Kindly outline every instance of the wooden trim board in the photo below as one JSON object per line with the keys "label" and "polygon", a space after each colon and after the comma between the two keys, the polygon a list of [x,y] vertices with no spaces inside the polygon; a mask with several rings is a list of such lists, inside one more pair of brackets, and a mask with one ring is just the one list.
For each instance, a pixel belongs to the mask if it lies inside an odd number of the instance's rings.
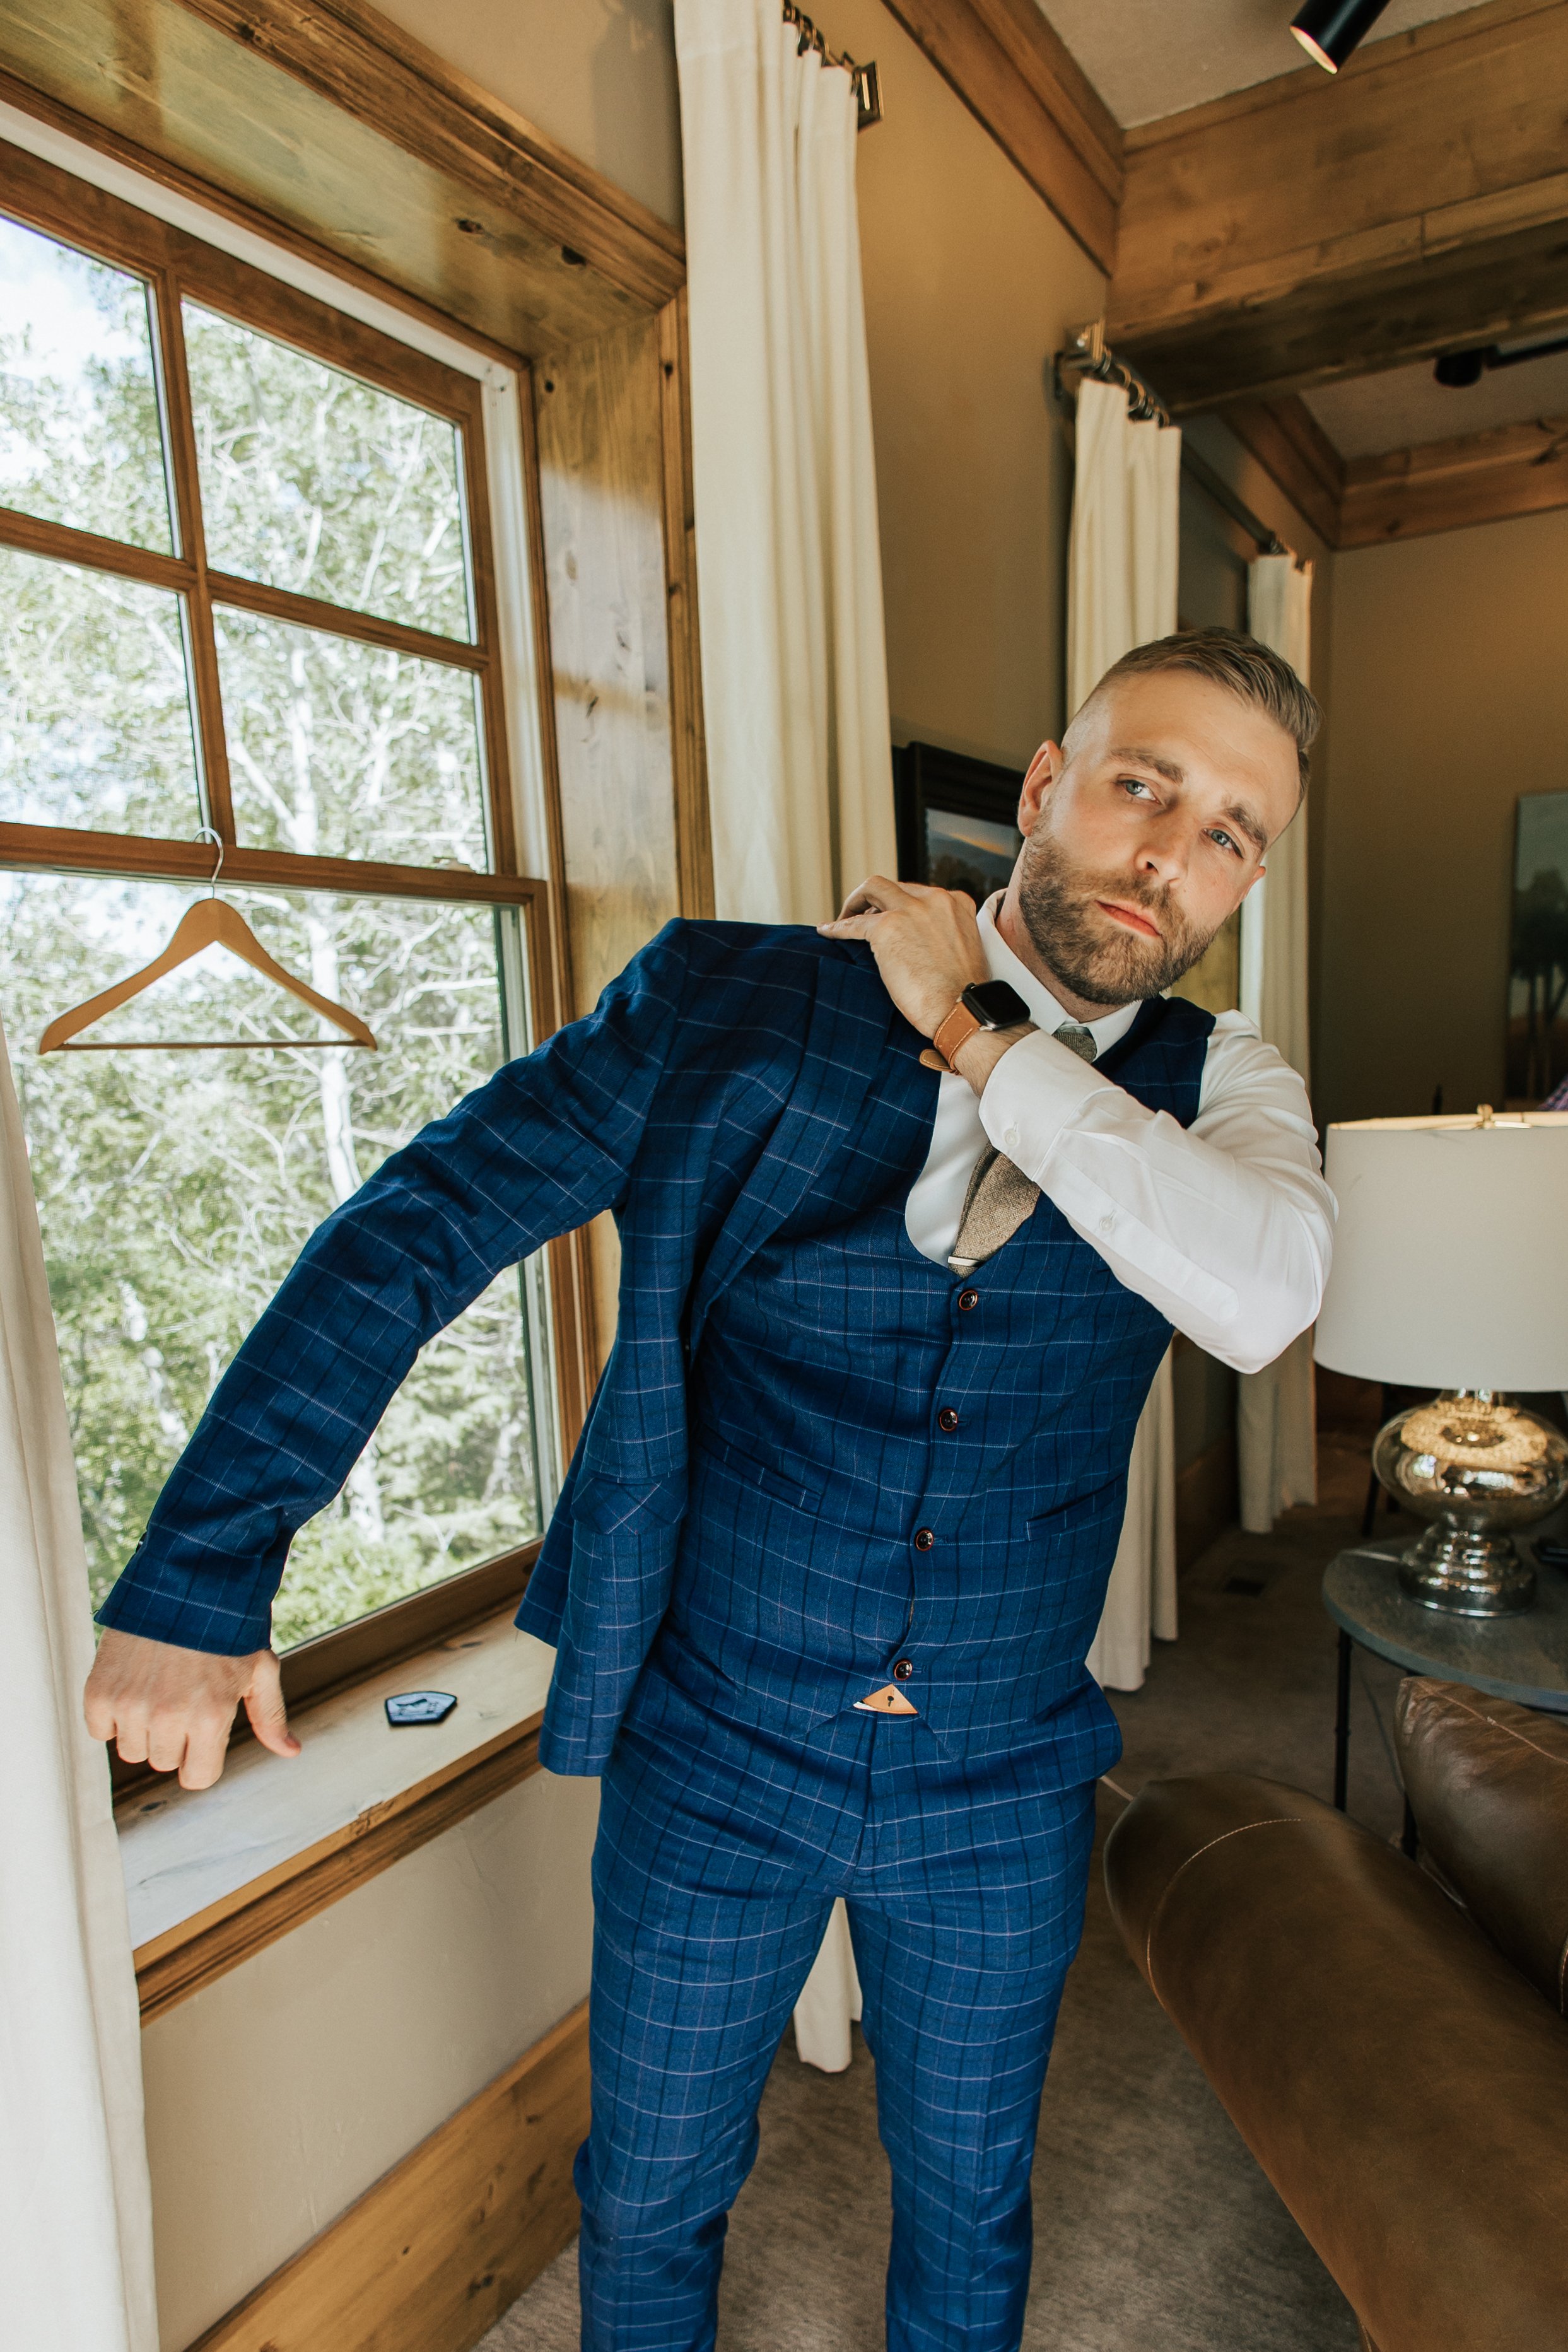
{"label": "wooden trim board", "polygon": [[887,0],[890,12],[1097,266],[1109,273],[1115,262],[1122,174],[1122,133],[1033,0]]}
{"label": "wooden trim board", "polygon": [[1241,444],[1285,493],[1305,520],[1331,548],[1338,545],[1346,467],[1344,460],[1300,397],[1292,394],[1272,401],[1242,401],[1229,404],[1218,414]]}
{"label": "wooden trim board", "polygon": [[373,2186],[357,2202],[189,2347],[189,2352],[468,2352],[570,2241],[580,2224],[571,2166],[589,2117],[587,2004],[584,2003]]}
{"label": "wooden trim board", "polygon": [[[293,1718],[304,1752],[293,1760],[279,1759],[251,1741],[231,1751],[222,1780],[207,1790],[184,1790],[167,1778],[134,1789],[119,1807],[120,1840],[143,2022],[164,2012],[539,1769],[538,1739],[554,1653],[513,1627],[507,1610],[319,1702]],[[432,1687],[455,1694],[459,1706],[445,1724],[395,1730],[385,1720],[383,1702],[394,1692]]]}
{"label": "wooden trim board", "polygon": [[1348,550],[1568,507],[1568,415],[1558,415],[1348,462],[1336,544]]}
{"label": "wooden trim board", "polygon": [[1237,402],[1215,412],[1331,550],[1351,550],[1558,509],[1568,505],[1568,415],[1557,415],[1349,460],[1342,459],[1300,397]]}
{"label": "wooden trim board", "polygon": [[286,241],[479,335],[511,358],[598,337],[635,316],[656,314],[685,281],[684,245],[678,233],[355,0],[12,0],[0,14],[0,93],[77,135]]}
{"label": "wooden trim board", "polygon": [[665,560],[669,643],[670,719],[676,809],[676,844],[681,914],[689,919],[711,919],[714,913],[712,852],[702,702],[689,392],[690,374],[686,289],[659,316],[659,348]]}
{"label": "wooden trim board", "polygon": [[682,236],[635,198],[578,159],[364,0],[178,0],[181,6],[317,90],[354,119],[374,124],[411,155],[462,179],[579,258],[571,268],[589,267],[646,309],[660,309],[685,280]]}

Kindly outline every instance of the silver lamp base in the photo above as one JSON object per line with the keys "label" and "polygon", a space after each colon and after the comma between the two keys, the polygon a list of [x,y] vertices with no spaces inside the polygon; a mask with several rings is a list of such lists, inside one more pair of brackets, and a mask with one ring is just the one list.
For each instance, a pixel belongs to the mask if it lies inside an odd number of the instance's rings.
{"label": "silver lamp base", "polygon": [[1495,1392],[1456,1391],[1408,1409],[1385,1424],[1373,1445],[1373,1466],[1381,1482],[1405,1508],[1435,1523],[1401,1560],[1401,1589],[1423,1605],[1476,1618],[1512,1614],[1531,1608],[1536,1593],[1535,1571],[1519,1557],[1510,1531],[1537,1524],[1568,1495],[1568,1442],[1554,1426]]}
{"label": "silver lamp base", "polygon": [[1492,1617],[1527,1611],[1534,1601],[1537,1580],[1534,1570],[1522,1560],[1507,1535],[1492,1538],[1438,1523],[1405,1554],[1399,1568],[1399,1584],[1409,1596],[1426,1606],[1474,1617]]}

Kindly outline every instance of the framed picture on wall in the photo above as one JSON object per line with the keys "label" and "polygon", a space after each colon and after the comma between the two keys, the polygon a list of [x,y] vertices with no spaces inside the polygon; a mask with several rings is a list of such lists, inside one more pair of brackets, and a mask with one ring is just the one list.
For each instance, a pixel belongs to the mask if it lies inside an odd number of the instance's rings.
{"label": "framed picture on wall", "polygon": [[893,750],[900,877],[967,891],[978,905],[1007,883],[1021,845],[1015,817],[1024,772],[916,741]]}
{"label": "framed picture on wall", "polygon": [[1568,791],[1519,796],[1517,811],[1507,1033],[1506,1092],[1509,1102],[1537,1105],[1568,1076]]}

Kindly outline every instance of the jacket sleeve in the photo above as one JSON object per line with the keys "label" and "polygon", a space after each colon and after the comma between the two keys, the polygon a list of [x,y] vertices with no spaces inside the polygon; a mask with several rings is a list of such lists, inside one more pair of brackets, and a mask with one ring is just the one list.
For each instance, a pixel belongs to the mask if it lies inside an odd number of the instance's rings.
{"label": "jacket sleeve", "polygon": [[318,1228],[225,1374],[155,1505],[142,1541],[98,1614],[102,1625],[190,1648],[242,1656],[268,1643],[272,1603],[296,1528],[332,1499],[425,1342],[457,1318],[503,1268],[621,1202],[674,1037],[688,949],[685,926],[671,924],[606,991],[594,1014],[564,1028],[424,1129]]}

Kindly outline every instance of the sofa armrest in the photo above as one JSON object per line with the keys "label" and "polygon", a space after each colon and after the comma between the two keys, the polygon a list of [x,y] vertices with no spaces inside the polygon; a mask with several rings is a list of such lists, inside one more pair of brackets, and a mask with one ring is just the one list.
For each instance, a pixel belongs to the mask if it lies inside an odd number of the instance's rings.
{"label": "sofa armrest", "polygon": [[1563,2015],[1568,2015],[1568,1722],[1443,1681],[1408,1676],[1400,1686],[1396,1709],[1396,1740],[1402,1771],[1425,1849],[1460,1895],[1482,1930]]}
{"label": "sofa armrest", "polygon": [[1382,2352],[1538,2352],[1568,2346],[1568,2163],[1562,2121],[1568,2109],[1568,2030],[1442,1892],[1412,1864],[1315,1799],[1261,1779],[1216,1775],[1150,1784],[1121,1817],[1107,1843],[1105,1867],[1111,1908],[1132,1957],[1193,2051],[1252,2151]]}

